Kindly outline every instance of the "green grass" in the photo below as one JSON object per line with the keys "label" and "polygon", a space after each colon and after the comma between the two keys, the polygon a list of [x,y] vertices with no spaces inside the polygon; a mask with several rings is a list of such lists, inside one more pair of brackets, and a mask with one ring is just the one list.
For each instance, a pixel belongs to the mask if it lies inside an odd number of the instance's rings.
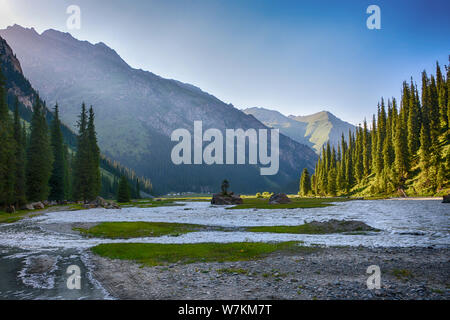
{"label": "green grass", "polygon": [[92,252],[101,256],[116,259],[131,260],[146,266],[154,266],[175,263],[215,262],[236,261],[244,261],[260,259],[276,251],[297,252],[311,252],[319,249],[299,246],[297,242],[267,243],[235,242],[237,243],[208,243],[186,244],[164,244],[142,243],[119,243],[101,244],[91,248]]}
{"label": "green grass", "polygon": [[84,228],[74,228],[74,230],[78,231],[84,235],[91,237],[111,238],[112,239],[116,238],[125,239],[143,237],[157,237],[167,235],[176,236],[190,232],[205,230],[206,226],[191,224],[172,223],[154,222],[104,222],[88,229]]}
{"label": "green grass", "polygon": [[397,279],[404,281],[408,281],[409,279],[414,277],[413,273],[409,270],[405,269],[394,269],[393,268],[392,273]]}
{"label": "green grass", "polygon": [[23,219],[24,218],[28,217],[31,212],[34,212],[33,216],[35,216],[39,215],[39,211],[37,210],[19,210],[12,214],[0,211],[0,223],[13,223]]}
{"label": "green grass", "polygon": [[228,209],[247,209],[251,208],[262,209],[283,209],[306,208],[314,208],[332,206],[331,202],[349,201],[351,199],[343,198],[310,198],[290,197],[291,203],[283,204],[269,204],[267,199],[263,198],[259,198],[253,197],[254,198],[247,197],[243,197],[243,204],[237,205]]}

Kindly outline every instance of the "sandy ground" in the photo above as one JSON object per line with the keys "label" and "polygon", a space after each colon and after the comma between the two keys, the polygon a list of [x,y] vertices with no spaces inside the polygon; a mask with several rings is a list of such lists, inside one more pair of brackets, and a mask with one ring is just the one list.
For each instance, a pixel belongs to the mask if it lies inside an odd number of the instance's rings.
{"label": "sandy ground", "polygon": [[[143,267],[130,261],[112,260],[90,254],[90,258],[95,265],[93,274],[113,297],[121,299],[243,299],[450,299],[450,258],[449,249],[416,248],[385,248],[341,247],[339,248],[321,248],[311,253],[275,253],[261,260],[239,262],[178,264],[154,267]],[[366,282],[369,276],[366,272],[369,265],[379,265],[381,272],[381,289],[368,290]],[[220,272],[216,270],[232,268],[231,272]]]}

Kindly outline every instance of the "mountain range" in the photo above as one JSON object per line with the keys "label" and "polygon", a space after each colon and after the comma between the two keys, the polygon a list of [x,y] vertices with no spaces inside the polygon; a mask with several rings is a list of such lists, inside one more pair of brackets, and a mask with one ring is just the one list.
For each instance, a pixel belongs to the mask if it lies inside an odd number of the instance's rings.
{"label": "mountain range", "polygon": [[313,169],[317,156],[311,148],[280,133],[280,170],[275,176],[261,176],[258,165],[173,165],[170,157],[171,151],[176,142],[171,141],[170,136],[175,129],[184,128],[193,133],[193,121],[202,120],[204,129],[217,128],[223,132],[227,129],[264,129],[268,127],[252,115],[247,114],[192,85],[173,80],[163,78],[150,72],[132,68],[112,49],[103,43],[93,44],[75,39],[68,33],[51,30],[39,34],[33,28],[29,29],[16,25],[0,31],[0,35],[9,43],[20,61],[25,75],[50,106],[58,102],[62,120],[73,129],[83,101],[94,106],[99,146],[104,154],[135,170],[140,175],[150,178],[156,193],[165,193],[173,191],[215,191],[219,189],[221,181],[226,178],[230,181],[232,190],[238,192],[274,191],[297,192],[300,172],[304,168]]}
{"label": "mountain range", "polygon": [[324,111],[305,116],[286,116],[277,111],[263,108],[249,108],[242,111],[253,116],[267,126],[278,129],[285,135],[298,142],[309,146],[314,149],[317,154],[320,154],[323,146],[328,142],[335,147],[340,143],[342,134],[347,138],[350,130],[353,134],[356,128],[355,126],[338,118],[328,111]]}

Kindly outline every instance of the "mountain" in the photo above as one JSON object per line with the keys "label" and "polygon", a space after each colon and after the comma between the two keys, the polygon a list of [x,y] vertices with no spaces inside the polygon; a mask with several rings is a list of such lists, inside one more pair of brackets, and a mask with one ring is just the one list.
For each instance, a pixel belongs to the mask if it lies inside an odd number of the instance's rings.
{"label": "mountain", "polygon": [[[26,124],[31,121],[33,106],[38,96],[38,94],[23,74],[21,64],[16,55],[6,41],[0,35],[0,67],[6,80],[7,98],[7,103],[11,110],[15,104],[15,99],[17,96],[19,103],[19,116]],[[115,194],[107,191],[107,184],[112,184],[114,180],[118,180],[123,174],[127,177],[133,190],[135,185],[137,176],[134,171],[119,164],[102,155],[101,157],[100,164],[104,187],[102,195],[110,198],[115,196]],[[76,148],[76,134],[68,127],[62,124],[62,131],[65,143],[73,150]],[[149,180],[140,178],[143,194],[151,192],[151,184]],[[54,117],[52,112],[46,107],[45,109],[47,122],[50,124]]]}
{"label": "mountain", "polygon": [[277,111],[261,108],[249,108],[242,111],[247,114],[252,115],[266,125],[270,127],[279,129],[281,133],[300,143],[304,144],[313,148],[320,155],[323,146],[329,141],[331,145],[337,147],[341,140],[342,133],[347,137],[350,129],[354,134],[356,127],[353,125],[343,121],[327,111],[319,112],[311,115],[303,116],[286,116]]}
{"label": "mountain", "polygon": [[25,74],[49,104],[59,103],[62,121],[73,126],[77,119],[81,100],[95,107],[99,146],[105,154],[151,179],[156,192],[163,193],[174,191],[214,191],[218,189],[222,180],[226,178],[230,181],[232,189],[237,192],[278,191],[297,191],[299,174],[304,167],[312,170],[317,157],[310,148],[280,134],[280,170],[276,176],[261,176],[257,165],[227,165],[173,165],[170,157],[171,151],[176,142],[170,141],[170,135],[175,129],[184,128],[193,133],[193,121],[203,120],[203,129],[216,128],[223,132],[227,129],[263,129],[267,127],[251,115],[247,115],[241,111],[194,86],[173,80],[165,79],[150,72],[131,68],[114,50],[102,43],[93,44],[73,38],[70,34],[50,29],[40,34],[34,30],[15,25],[0,31],[0,35],[8,41],[21,61]]}

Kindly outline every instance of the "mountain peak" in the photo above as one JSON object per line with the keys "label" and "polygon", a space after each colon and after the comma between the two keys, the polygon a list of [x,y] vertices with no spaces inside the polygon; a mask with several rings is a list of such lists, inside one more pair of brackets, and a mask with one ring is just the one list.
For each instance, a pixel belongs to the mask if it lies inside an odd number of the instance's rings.
{"label": "mountain peak", "polygon": [[71,34],[67,32],[63,32],[53,29],[46,29],[41,35],[41,36],[46,37],[50,37],[54,39],[69,40],[76,40]]}
{"label": "mountain peak", "polygon": [[31,28],[27,28],[20,26],[22,25],[15,24],[11,26],[9,26],[5,29],[9,32],[16,33],[21,33],[35,36],[39,36],[38,32],[32,27]]}

